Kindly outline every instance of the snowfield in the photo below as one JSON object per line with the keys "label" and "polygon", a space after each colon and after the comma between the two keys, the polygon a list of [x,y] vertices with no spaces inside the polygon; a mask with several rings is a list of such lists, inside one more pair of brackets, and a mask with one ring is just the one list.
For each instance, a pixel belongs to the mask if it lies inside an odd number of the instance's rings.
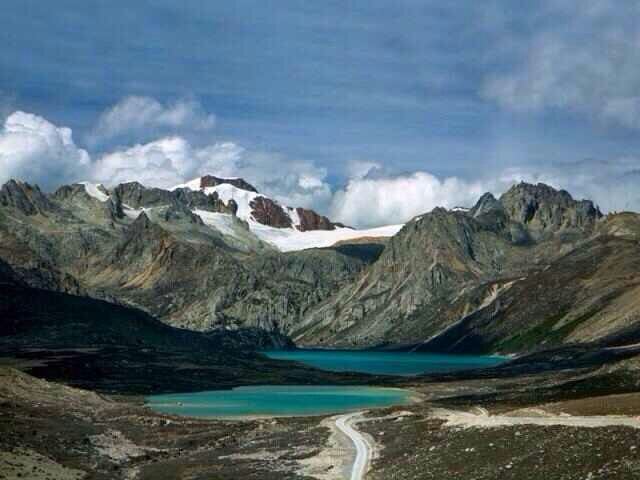
{"label": "snowfield", "polygon": [[212,212],[204,210],[195,209],[193,212],[200,217],[205,225],[216,229],[225,235],[237,236],[233,220],[232,215],[228,214]]}
{"label": "snowfield", "polygon": [[329,231],[321,230],[301,232],[293,228],[281,229],[267,226],[254,222],[249,222],[250,228],[260,239],[273,245],[283,252],[302,250],[312,248],[320,248],[329,247],[340,241],[351,240],[367,237],[378,238],[390,237],[396,234],[403,226],[402,224],[386,226],[371,229],[359,230],[348,228],[339,228]]}
{"label": "snowfield", "polygon": [[237,188],[229,184],[222,184],[214,187],[207,187],[203,189],[204,193],[208,195],[216,192],[221,200],[227,205],[232,198],[238,205],[238,209],[236,214],[238,218],[247,221],[252,218],[251,212],[252,210],[250,204],[256,197],[263,196],[257,193]]}
{"label": "snowfield", "polygon": [[102,202],[106,202],[110,197],[102,191],[101,188],[104,188],[102,184],[95,184],[88,182],[80,182],[81,185],[84,185],[85,190],[88,195]]}
{"label": "snowfield", "polygon": [[[292,220],[293,228],[276,228],[261,224],[254,219],[251,212],[251,203],[255,198],[263,195],[223,183],[213,187],[207,187],[203,189],[204,193],[209,194],[216,192],[219,198],[226,204],[232,199],[238,204],[237,218],[246,222],[250,230],[256,237],[283,252],[297,251],[313,248],[324,248],[332,246],[338,242],[366,238],[384,238],[393,236],[402,228],[403,224],[392,225],[361,230],[344,227],[338,227],[333,230],[300,231],[295,227],[300,225],[300,219],[296,209],[287,206],[281,205]],[[216,230],[225,235],[246,242],[247,231],[231,214],[210,212],[205,210],[195,209],[194,213],[202,219],[204,224]],[[88,195],[102,202],[106,202],[110,197],[104,193],[102,184],[82,182]],[[124,215],[134,220],[143,212],[148,212],[151,208],[143,208],[135,209],[123,204]],[[200,190],[200,177],[184,184],[176,186],[171,189],[188,188],[192,190]]]}
{"label": "snowfield", "polygon": [[[251,214],[252,209],[250,205],[255,198],[265,195],[238,188],[230,184],[222,184],[202,189],[207,194],[217,193],[218,197],[226,204],[232,199],[238,204],[237,217],[247,222],[251,231],[261,240],[274,246],[283,252],[295,251],[313,248],[320,248],[329,247],[340,241],[351,240],[365,237],[380,238],[390,237],[394,235],[402,228],[403,224],[386,226],[363,230],[358,230],[350,228],[339,228],[329,231],[322,230],[302,232],[294,228],[300,224],[300,220],[296,210],[287,206],[281,205],[292,220],[293,228],[276,228],[264,225],[256,221]],[[205,224],[221,231],[223,234],[238,238],[239,233],[233,226],[233,222],[230,214],[214,213],[199,210],[194,211],[200,216]],[[172,188],[172,190],[179,188],[188,188],[194,190],[200,190],[200,177],[189,182]]]}
{"label": "snowfield", "polygon": [[[264,225],[251,219],[247,221],[251,232],[261,240],[274,246],[282,252],[297,251],[312,248],[320,248],[329,247],[340,241],[368,237],[381,238],[393,236],[404,225],[394,225],[365,230],[358,230],[347,228],[337,228],[331,231],[313,231],[301,232],[294,228],[276,228]],[[202,210],[194,210],[195,214],[199,215],[205,224],[218,230],[225,235],[241,239],[242,232],[239,232],[234,224],[232,214],[214,213]]]}

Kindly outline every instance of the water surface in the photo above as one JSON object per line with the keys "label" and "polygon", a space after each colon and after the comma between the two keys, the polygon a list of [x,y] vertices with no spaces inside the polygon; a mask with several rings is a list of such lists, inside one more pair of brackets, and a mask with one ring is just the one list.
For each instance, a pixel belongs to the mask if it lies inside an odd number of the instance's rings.
{"label": "water surface", "polygon": [[[400,389],[363,386],[276,386],[267,385],[239,387],[231,390],[176,394],[155,395],[147,398],[147,404],[158,412],[200,417],[228,417],[318,415],[406,404],[412,402],[412,392]],[[468,356],[399,352],[317,350],[265,351],[270,358],[297,361],[322,369],[333,371],[352,371],[376,374],[401,375],[415,375],[423,373],[446,372],[465,369],[492,366],[506,360],[502,357],[488,356]]]}
{"label": "water surface", "polygon": [[147,404],[157,412],[199,417],[283,416],[300,415],[315,415],[345,412],[362,409],[407,404],[411,402],[411,392],[402,389],[359,386],[247,386],[224,391],[205,391],[196,393],[155,395],[146,398]]}
{"label": "water surface", "polygon": [[262,352],[271,358],[276,359],[298,361],[323,370],[344,372],[348,371],[375,374],[398,375],[410,376],[426,373],[438,373],[475,368],[491,367],[505,361],[505,357],[493,356],[451,355],[408,352],[360,351],[298,349],[300,350],[276,351],[268,351]]}

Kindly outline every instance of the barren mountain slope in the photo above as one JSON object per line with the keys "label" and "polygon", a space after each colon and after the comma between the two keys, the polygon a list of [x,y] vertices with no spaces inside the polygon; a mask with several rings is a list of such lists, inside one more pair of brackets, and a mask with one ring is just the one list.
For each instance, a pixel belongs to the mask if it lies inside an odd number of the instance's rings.
{"label": "barren mountain slope", "polygon": [[[320,249],[283,254],[254,235],[243,220],[224,212],[231,204],[222,202],[216,195],[185,189],[172,190],[148,189],[136,183],[121,184],[109,196],[99,187],[80,184],[62,187],[49,196],[25,183],[11,181],[0,189],[0,254],[27,283],[34,287],[95,297],[140,308],[170,324],[197,330],[258,327],[268,331],[286,330],[312,305],[325,298],[364,267],[371,257],[355,252],[340,253],[339,249]],[[227,215],[224,228],[203,221],[208,215]]]}
{"label": "barren mountain slope", "polygon": [[[315,308],[294,333],[294,340],[301,343],[350,346],[403,345],[411,346],[439,336],[454,325],[466,325],[474,311],[491,312],[491,308],[501,304],[503,295],[510,295],[514,298],[530,299],[528,303],[542,311],[549,302],[533,293],[530,285],[548,269],[556,268],[567,273],[562,285],[579,279],[581,271],[570,266],[554,265],[577,248],[575,255],[595,236],[600,235],[601,213],[588,201],[575,201],[567,192],[555,190],[545,185],[518,184],[497,200],[490,194],[485,194],[471,211],[450,211],[438,209],[415,218],[391,239],[379,259],[359,276],[355,282]],[[503,330],[499,323],[486,320],[486,329],[500,339],[520,333],[521,324],[510,325]],[[461,351],[468,347],[478,351],[494,351],[501,344],[497,340],[486,345],[469,341],[456,351]],[[446,337],[448,341],[427,343],[429,347],[455,350],[456,339]],[[533,327],[551,320],[544,316],[528,315],[526,320]],[[526,350],[538,347],[533,341],[524,341],[518,347]],[[567,294],[567,302],[580,302],[578,297]]]}

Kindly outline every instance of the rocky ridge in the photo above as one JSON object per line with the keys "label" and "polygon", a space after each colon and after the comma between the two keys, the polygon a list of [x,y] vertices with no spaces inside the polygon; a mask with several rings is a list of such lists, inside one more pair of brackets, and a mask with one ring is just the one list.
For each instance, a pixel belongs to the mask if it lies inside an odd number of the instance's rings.
{"label": "rocky ridge", "polygon": [[[252,329],[285,334],[301,345],[355,347],[386,347],[463,352],[523,352],[567,343],[633,337],[640,309],[635,288],[640,281],[635,264],[640,230],[640,217],[633,213],[603,216],[593,203],[543,185],[516,184],[499,198],[485,193],[472,209],[437,209],[413,219],[387,241],[379,242],[377,238],[346,240],[333,247],[282,253],[254,234],[248,224],[229,210],[228,188],[240,188],[210,176],[203,184],[224,188],[217,192],[183,187],[172,190],[150,189],[136,183],[121,184],[110,190],[84,185],[66,186],[49,195],[27,184],[11,181],[0,190],[0,257],[9,263],[21,282],[33,287],[102,299],[139,308],[171,325],[202,331]],[[307,222],[317,226],[326,221],[298,208],[299,227]],[[256,195],[241,179],[233,179],[247,194]]]}
{"label": "rocky ridge", "polygon": [[[626,321],[615,320],[612,297],[632,298],[638,277],[633,263],[621,259],[638,258],[637,243],[637,214],[603,216],[591,201],[575,201],[566,191],[558,191],[543,184],[533,185],[520,183],[498,198],[486,193],[470,211],[450,211],[439,208],[415,218],[390,240],[378,260],[360,274],[352,284],[318,305],[303,320],[292,334],[295,342],[312,345],[322,344],[348,347],[395,346],[432,351],[479,352],[519,352],[577,341],[588,341],[623,329],[622,325],[640,323],[640,317],[629,316],[638,306],[626,303]],[[627,239],[612,238],[613,224],[616,232],[625,232]],[[594,277],[586,291],[584,283],[590,274]],[[616,294],[611,292],[613,281],[617,284]]]}
{"label": "rocky ridge", "polygon": [[227,208],[233,210],[233,214],[238,214],[238,201],[246,203],[242,211],[244,215],[242,219],[246,221],[254,221],[262,225],[280,229],[287,229],[294,228],[302,232],[320,230],[333,230],[344,225],[335,223],[326,217],[318,214],[314,210],[284,206],[275,200],[258,192],[256,188],[242,178],[222,178],[210,175],[206,175],[172,189],[176,191],[185,189],[217,196],[222,193],[229,198]]}
{"label": "rocky ridge", "polygon": [[[213,194],[185,189],[166,190],[146,188],[137,183],[120,184],[111,190],[91,191],[87,185],[65,185],[49,196],[25,183],[11,181],[1,189],[3,202],[0,211],[0,257],[9,263],[23,282],[32,287],[93,297],[140,308],[172,325],[198,330],[258,328],[276,334],[287,329],[318,300],[326,297],[363,268],[369,260],[331,250],[284,255],[252,234],[246,223],[223,210],[229,206]],[[221,229],[202,221],[210,215],[222,214],[229,222]],[[227,229],[233,229],[234,236],[227,235]]]}

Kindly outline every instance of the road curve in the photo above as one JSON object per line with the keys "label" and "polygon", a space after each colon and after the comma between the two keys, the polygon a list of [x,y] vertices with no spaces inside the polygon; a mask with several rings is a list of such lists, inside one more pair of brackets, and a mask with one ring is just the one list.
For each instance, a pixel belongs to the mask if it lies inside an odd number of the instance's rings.
{"label": "road curve", "polygon": [[363,480],[367,471],[371,457],[371,448],[363,435],[352,426],[354,418],[360,416],[363,412],[357,412],[338,416],[335,423],[338,429],[351,439],[356,449],[356,455],[351,472],[350,480]]}

